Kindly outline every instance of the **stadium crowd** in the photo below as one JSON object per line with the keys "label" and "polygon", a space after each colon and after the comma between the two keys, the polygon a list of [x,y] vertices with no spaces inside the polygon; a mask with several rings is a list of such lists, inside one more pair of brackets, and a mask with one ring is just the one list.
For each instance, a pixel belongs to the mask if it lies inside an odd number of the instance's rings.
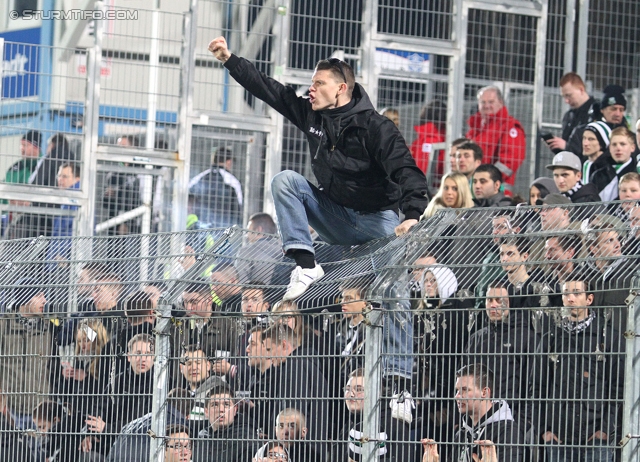
{"label": "stadium crowd", "polygon": [[[273,180],[278,222],[264,212],[252,216],[243,246],[222,251],[206,269],[198,266],[219,234],[199,231],[188,235],[180,262],[185,283],[172,307],[169,333],[157,332],[158,315],[177,279],[146,281],[122,269],[119,259],[84,262],[71,297],[54,284],[42,284],[39,273],[18,280],[3,295],[0,343],[0,455],[4,460],[47,461],[141,461],[149,458],[154,405],[166,406],[165,461],[360,461],[366,446],[373,444],[381,461],[497,461],[564,460],[614,461],[622,429],[626,306],[640,251],[640,180],[636,138],[626,125],[624,89],[609,85],[599,103],[587,96],[581,78],[569,73],[559,84],[571,111],[563,120],[563,137],[544,137],[556,153],[548,167],[550,177],[537,178],[530,187],[528,200],[519,200],[511,189],[523,157],[504,146],[505,140],[524,147],[524,131],[506,112],[499,88],[487,87],[478,92],[479,110],[465,139],[456,140],[451,149],[452,171],[442,176],[440,188],[430,201],[426,182],[394,124],[375,112],[348,65],[338,60],[321,60],[312,83],[311,101],[302,101],[262,74],[216,39],[209,48],[243,85],[258,84],[257,94],[304,128],[318,153],[333,153],[342,165],[315,164],[314,171],[328,189],[312,188],[301,175],[283,172]],[[50,240],[41,271],[70,278],[70,240]],[[339,150],[357,149],[362,152],[382,146],[395,153],[372,167],[361,158],[352,164]],[[157,372],[156,340],[168,335],[170,360],[165,376]],[[57,181],[71,188],[78,181],[72,164],[62,163]],[[371,432],[372,415],[364,415],[367,396],[379,397],[374,436]],[[342,232],[334,217],[346,208],[357,232]],[[171,387],[166,403],[153,403],[154,386],[163,381]],[[382,352],[382,378],[370,374],[376,348]],[[371,321],[374,313],[382,313],[381,341],[366,342],[379,325]],[[326,173],[339,167],[353,176],[346,178]],[[308,196],[332,209],[333,219]],[[376,139],[356,136],[363,127]],[[395,209],[400,202],[405,221],[400,222]]]}

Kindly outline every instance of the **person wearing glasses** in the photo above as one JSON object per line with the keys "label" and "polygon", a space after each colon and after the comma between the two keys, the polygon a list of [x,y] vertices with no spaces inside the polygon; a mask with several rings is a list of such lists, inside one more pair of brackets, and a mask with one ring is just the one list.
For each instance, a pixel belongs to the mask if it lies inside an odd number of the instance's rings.
{"label": "person wearing glasses", "polygon": [[[283,300],[297,299],[312,283],[324,276],[324,270],[316,263],[310,225],[327,244],[356,245],[393,234],[402,235],[417,223],[430,198],[425,175],[417,166],[398,128],[387,118],[377,113],[363,87],[355,82],[354,70],[346,62],[333,58],[320,60],[316,65],[307,97],[299,97],[293,87],[285,86],[258,71],[250,62],[231,53],[223,36],[211,41],[208,48],[224,65],[232,77],[253,95],[267,103],[305,133],[309,146],[312,168],[319,186],[314,186],[298,173],[288,170],[280,172],[272,179],[271,186],[284,253],[297,262]],[[404,221],[400,224],[398,211],[404,214]]]}
{"label": "person wearing glasses", "polygon": [[191,462],[192,451],[192,447],[187,427],[180,425],[173,425],[168,427],[166,433],[167,437],[165,443],[165,462]]}
{"label": "person wearing glasses", "polygon": [[232,462],[249,460],[256,450],[257,446],[257,433],[249,421],[240,411],[241,402],[235,399],[233,391],[226,385],[221,385],[211,390],[204,412],[209,424],[206,428],[200,431],[194,445],[193,462]]}
{"label": "person wearing glasses", "polygon": [[289,454],[287,450],[282,443],[277,441],[273,441],[268,443],[265,449],[264,453],[262,457],[254,457],[251,462],[270,462],[274,461],[281,462],[288,462],[291,460]]}
{"label": "person wearing glasses", "polygon": [[413,461],[417,459],[417,444],[412,443],[410,426],[406,421],[394,418],[388,406],[380,405],[380,418],[377,436],[367,443],[362,443],[365,436],[363,424],[364,401],[366,395],[375,384],[369,384],[365,382],[365,372],[363,368],[358,368],[350,373],[344,388],[344,404],[347,410],[347,418],[343,425],[341,434],[330,447],[329,462],[359,462],[364,460],[365,444],[377,444],[377,460],[390,462]]}

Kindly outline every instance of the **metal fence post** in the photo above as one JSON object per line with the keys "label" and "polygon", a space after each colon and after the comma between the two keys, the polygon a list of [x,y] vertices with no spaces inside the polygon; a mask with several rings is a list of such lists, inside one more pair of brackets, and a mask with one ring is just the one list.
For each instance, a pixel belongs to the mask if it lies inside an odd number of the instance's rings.
{"label": "metal fence post", "polygon": [[625,333],[626,343],[626,351],[624,385],[624,398],[622,432],[622,461],[640,461],[640,446],[639,442],[640,432],[640,382],[637,378],[639,373],[640,341],[638,334],[638,326],[640,326],[640,276],[636,276],[633,281],[630,297],[634,297],[629,305],[628,327]]}
{"label": "metal fence post", "polygon": [[382,322],[382,313],[378,308],[367,312],[365,323],[365,338],[367,339],[365,349],[365,383],[366,391],[364,401],[363,422],[362,461],[377,461],[377,440],[379,436],[380,410],[379,403],[381,395],[382,369],[382,362],[381,358],[383,337]]}
{"label": "metal fence post", "polygon": [[157,310],[155,356],[153,391],[152,418],[151,429],[153,433],[150,448],[149,460],[160,462],[164,462],[164,449],[163,438],[165,437],[166,419],[166,404],[169,384],[170,332],[171,313],[172,305],[163,295],[159,301]]}

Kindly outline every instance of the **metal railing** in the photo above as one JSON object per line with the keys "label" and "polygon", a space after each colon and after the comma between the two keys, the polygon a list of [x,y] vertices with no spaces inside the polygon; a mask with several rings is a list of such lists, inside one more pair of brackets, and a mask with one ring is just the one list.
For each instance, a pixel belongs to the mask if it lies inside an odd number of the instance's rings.
{"label": "metal railing", "polygon": [[390,237],[352,248],[316,244],[316,258],[327,274],[292,304],[280,302],[294,264],[281,255],[278,238],[235,228],[132,236],[3,241],[0,250],[0,292],[2,299],[0,350],[0,398],[5,454],[36,454],[68,460],[92,457],[96,460],[167,460],[190,451],[193,462],[224,453],[236,461],[287,454],[293,460],[421,460],[421,439],[433,440],[443,461],[480,451],[475,439],[492,440],[500,460],[542,460],[542,452],[569,451],[581,461],[588,452],[637,460],[638,396],[636,384],[638,301],[638,223],[634,204],[618,203],[487,209],[446,209],[423,221],[402,238]]}

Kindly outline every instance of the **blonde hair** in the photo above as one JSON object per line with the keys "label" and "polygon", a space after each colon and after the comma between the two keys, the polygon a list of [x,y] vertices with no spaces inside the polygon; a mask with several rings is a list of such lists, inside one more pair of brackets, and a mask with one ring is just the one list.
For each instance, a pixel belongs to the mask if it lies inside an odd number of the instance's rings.
{"label": "blonde hair", "polygon": [[305,337],[305,324],[302,319],[302,315],[297,306],[296,301],[281,301],[275,304],[271,312],[272,316],[272,322],[275,324],[279,323],[283,324],[287,324],[287,318],[291,318],[295,319],[295,325],[292,329],[299,340],[303,341]]}
{"label": "blonde hair", "polygon": [[640,184],[640,174],[635,172],[628,172],[621,177],[619,181],[619,184],[630,182],[636,182]]}
{"label": "blonde hair", "polygon": [[458,192],[456,203],[452,208],[470,208],[474,206],[468,179],[463,173],[457,172],[451,172],[446,174],[442,177],[439,190],[430,202],[421,218],[424,219],[433,216],[437,211],[446,207],[442,198],[444,194],[445,181],[450,178],[456,185]]}
{"label": "blonde hair", "polygon": [[75,354],[80,356],[80,346],[78,340],[79,335],[87,335],[84,330],[85,327],[91,329],[96,333],[96,337],[92,343],[94,350],[92,353],[92,359],[89,368],[89,372],[92,376],[97,378],[96,375],[101,356],[102,351],[109,341],[109,336],[107,331],[103,324],[100,320],[90,319],[85,319],[78,324],[75,336],[76,339]]}

